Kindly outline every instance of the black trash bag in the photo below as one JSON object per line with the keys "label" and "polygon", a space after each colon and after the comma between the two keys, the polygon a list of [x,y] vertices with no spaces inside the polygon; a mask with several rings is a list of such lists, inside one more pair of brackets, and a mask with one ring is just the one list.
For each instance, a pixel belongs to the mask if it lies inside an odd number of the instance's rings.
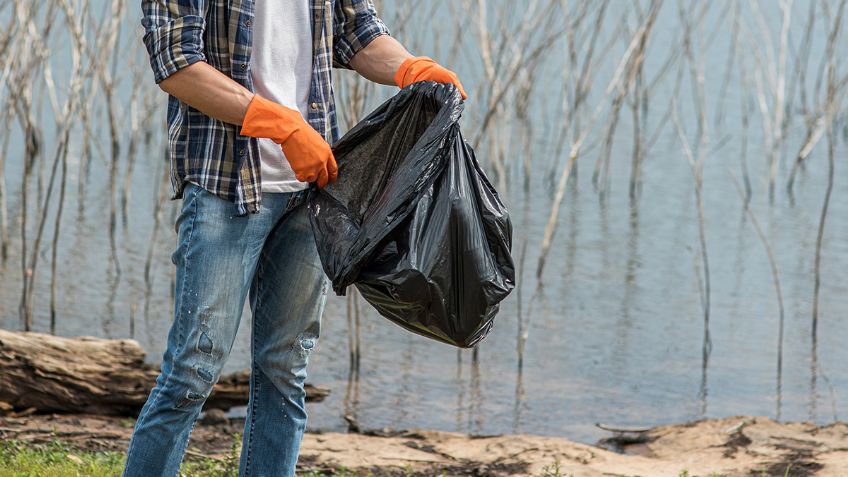
{"label": "black trash bag", "polygon": [[514,265],[510,254],[512,229],[507,211],[479,166],[471,147],[463,140],[458,123],[464,105],[455,86],[422,81],[405,88],[349,131],[333,148],[339,168],[338,181],[322,189],[313,189],[309,198],[310,217],[321,261],[337,295],[344,295],[347,286],[353,284],[380,314],[412,332],[459,347],[472,347],[490,331],[499,304],[514,287]]}

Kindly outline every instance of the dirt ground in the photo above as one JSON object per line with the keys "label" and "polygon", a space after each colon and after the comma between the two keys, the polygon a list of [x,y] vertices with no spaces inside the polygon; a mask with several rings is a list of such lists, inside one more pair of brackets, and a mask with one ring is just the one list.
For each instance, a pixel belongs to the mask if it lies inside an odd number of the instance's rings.
{"label": "dirt ground", "polygon": [[[679,476],[685,469],[690,477],[716,474],[729,477],[797,476],[848,477],[848,424],[840,423],[824,426],[802,423],[779,423],[767,418],[740,416],[623,432],[611,432],[611,438],[595,446],[576,443],[563,438],[526,435],[472,436],[457,433],[423,430],[365,432],[358,434],[332,433],[308,433],[304,439],[299,467],[304,470],[331,470],[343,467],[350,470],[369,471],[375,475],[455,475],[495,476],[514,475],[593,477],[598,476]],[[125,451],[132,429],[133,419],[86,415],[33,415],[24,416],[0,416],[0,438],[42,442],[57,438],[82,449]],[[187,458],[203,456],[221,457],[230,451],[233,433],[242,431],[242,421],[221,421],[214,424],[198,423],[194,430]]]}

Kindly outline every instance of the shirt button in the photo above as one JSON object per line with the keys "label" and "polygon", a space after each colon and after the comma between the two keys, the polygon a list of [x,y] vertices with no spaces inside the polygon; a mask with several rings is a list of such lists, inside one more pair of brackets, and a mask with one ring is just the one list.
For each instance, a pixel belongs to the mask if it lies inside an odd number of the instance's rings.
{"label": "shirt button", "polygon": [[245,23],[245,27],[250,28],[252,23],[250,20],[247,20]]}
{"label": "shirt button", "polygon": [[243,149],[239,149],[239,154],[240,156],[244,156],[245,154],[245,150]]}
{"label": "shirt button", "polygon": [[247,65],[246,63],[242,63],[240,66],[243,70],[247,69]]}
{"label": "shirt button", "polygon": [[310,105],[311,109],[316,110],[318,109],[318,104],[316,102],[312,102]]}

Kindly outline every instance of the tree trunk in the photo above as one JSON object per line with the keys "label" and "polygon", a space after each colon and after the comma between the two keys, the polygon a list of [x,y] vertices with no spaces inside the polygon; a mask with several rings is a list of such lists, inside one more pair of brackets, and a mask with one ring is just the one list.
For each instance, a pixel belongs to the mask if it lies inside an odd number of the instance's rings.
{"label": "tree trunk", "polygon": [[[19,410],[33,408],[38,412],[80,412],[113,415],[137,415],[152,388],[159,373],[159,366],[143,362],[145,353],[136,340],[122,339],[104,339],[86,336],[70,338],[32,332],[12,332],[0,329],[0,400]],[[243,371],[221,377],[204,405],[205,409],[217,408],[222,409],[247,404],[249,392],[249,371]],[[320,401],[328,394],[328,390],[306,384],[307,401]]]}

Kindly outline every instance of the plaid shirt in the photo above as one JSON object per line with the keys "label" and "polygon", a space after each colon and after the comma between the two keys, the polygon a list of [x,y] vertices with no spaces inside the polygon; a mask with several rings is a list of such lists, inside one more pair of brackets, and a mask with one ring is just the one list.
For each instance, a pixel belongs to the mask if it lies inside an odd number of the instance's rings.
{"label": "plaid shirt", "polygon": [[[250,67],[252,40],[251,26],[254,14],[254,0],[142,0],[144,40],[157,84],[179,70],[199,61],[205,61],[248,89],[254,91]],[[186,181],[192,181],[213,193],[236,204],[239,214],[258,213],[261,200],[260,161],[257,140],[240,134],[240,126],[213,119],[170,95],[168,105],[168,134],[171,169],[172,199],[180,198]],[[312,17],[313,63],[307,122],[332,144],[338,137],[331,73],[331,67],[350,68],[349,62],[355,54],[377,36],[390,33],[382,21],[378,18],[371,0],[309,0]]]}

